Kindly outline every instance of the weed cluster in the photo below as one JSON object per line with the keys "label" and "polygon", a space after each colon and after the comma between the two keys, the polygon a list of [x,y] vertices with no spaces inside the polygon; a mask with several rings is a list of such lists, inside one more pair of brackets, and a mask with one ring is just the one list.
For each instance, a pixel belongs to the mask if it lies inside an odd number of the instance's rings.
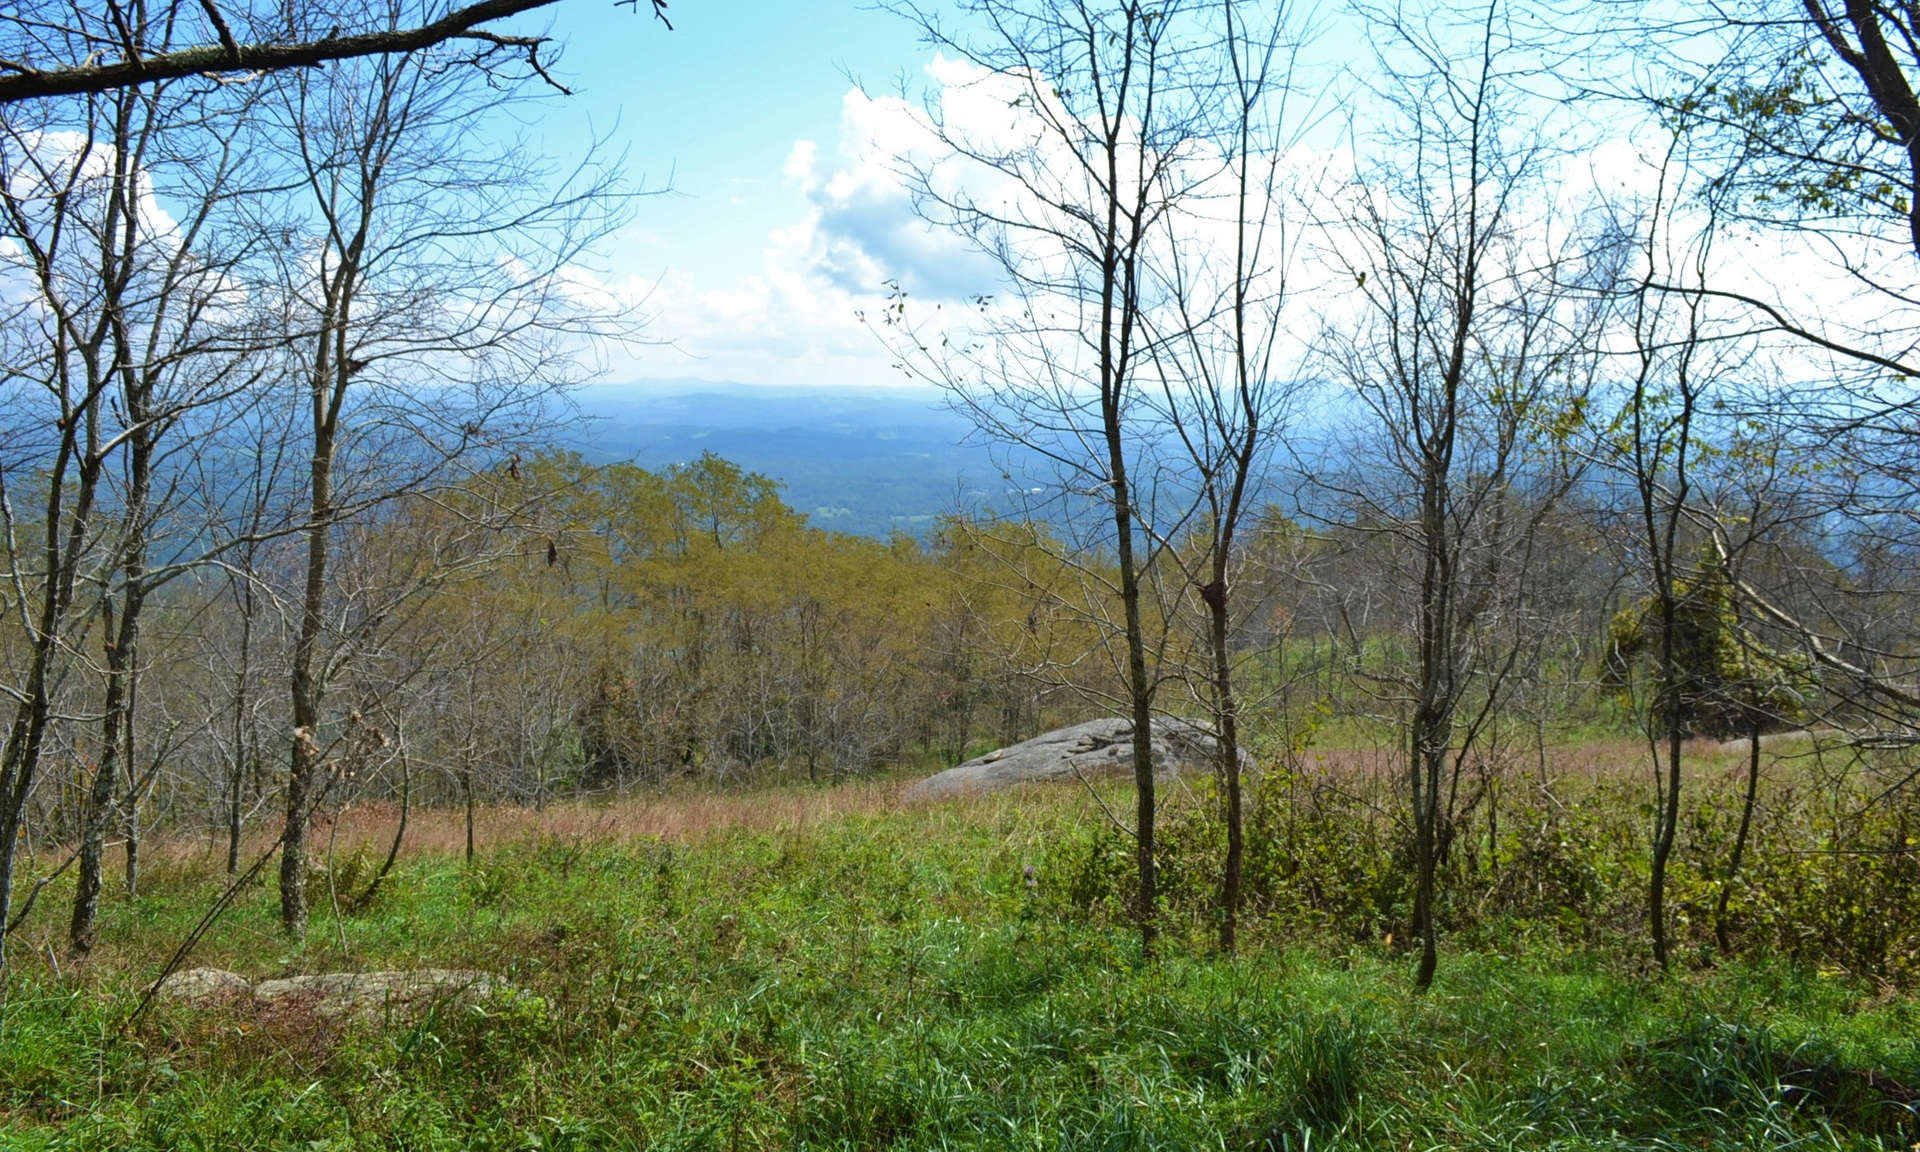
{"label": "weed cluster", "polygon": [[[1727,864],[1740,810],[1738,781],[1722,776],[1694,781],[1669,878],[1669,907],[1684,956],[1697,966],[1721,960],[1714,918],[1722,888],[1727,887],[1727,941],[1736,955],[1775,956],[1889,987],[1913,988],[1920,980],[1920,856],[1920,808],[1911,799],[1863,805],[1850,796],[1787,784],[1766,788],[1750,836],[1757,846],[1728,885]],[[1649,813],[1629,781],[1605,777],[1509,798],[1494,819],[1452,826],[1445,841],[1439,910],[1440,930],[1463,948],[1492,951],[1601,950],[1629,964],[1644,951]],[[1393,797],[1340,777],[1277,774],[1253,795],[1247,822],[1244,892],[1251,930],[1294,941],[1407,945],[1413,897],[1407,835]],[[1206,797],[1169,810],[1159,834],[1160,883],[1170,923],[1202,942],[1213,933],[1226,836],[1216,806]],[[1130,915],[1135,865],[1131,836],[1110,826],[1082,839],[1067,863],[1061,912],[1116,924]]]}

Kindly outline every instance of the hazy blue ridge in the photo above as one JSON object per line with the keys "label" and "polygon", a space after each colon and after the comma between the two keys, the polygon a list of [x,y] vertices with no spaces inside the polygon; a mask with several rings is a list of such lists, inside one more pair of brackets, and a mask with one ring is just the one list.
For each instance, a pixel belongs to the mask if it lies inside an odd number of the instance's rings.
{"label": "hazy blue ridge", "polygon": [[943,514],[991,500],[1005,484],[991,448],[973,437],[971,423],[946,408],[938,393],[765,388],[704,381],[646,381],[588,388],[575,396],[586,424],[568,438],[593,463],[628,460],[650,470],[693,460],[707,450],[785,484],[785,501],[821,528],[884,537],[897,530],[924,537]]}
{"label": "hazy blue ridge", "polygon": [[[784,484],[786,502],[819,528],[882,537],[899,530],[924,539],[942,517],[958,511],[1028,512],[1055,522],[1076,515],[1074,500],[1061,501],[1056,470],[1035,453],[984,441],[967,417],[951,410],[939,392],[764,387],[734,383],[681,379],[597,385],[574,394],[583,422],[565,435],[563,446],[580,451],[591,463],[630,461],[650,470],[691,461],[707,450]],[[1255,484],[1254,503],[1278,502],[1297,515],[1299,488],[1262,477]],[[1155,471],[1169,508],[1192,499],[1181,478]],[[1295,448],[1322,458],[1332,445],[1322,436],[1296,436]],[[1179,458],[1178,445],[1164,444],[1168,458]]]}

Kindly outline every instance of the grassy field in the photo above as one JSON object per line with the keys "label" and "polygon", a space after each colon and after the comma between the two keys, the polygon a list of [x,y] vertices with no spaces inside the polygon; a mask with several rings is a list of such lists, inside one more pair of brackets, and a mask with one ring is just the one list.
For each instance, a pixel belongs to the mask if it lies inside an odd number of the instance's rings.
{"label": "grassy field", "polygon": [[[143,896],[108,903],[99,954],[78,969],[58,954],[59,887],[14,944],[0,1050],[0,1145],[8,1148],[293,1149],[1228,1148],[1911,1148],[1920,1138],[1906,1085],[1920,1084],[1920,1003],[1894,983],[1770,952],[1717,961],[1696,945],[1672,975],[1648,972],[1638,937],[1458,907],[1435,990],[1415,996],[1401,943],[1295,901],[1262,904],[1241,957],[1212,955],[1203,910],[1204,805],[1172,818],[1168,948],[1146,966],[1124,921],[1112,834],[1084,793],[1070,788],[907,808],[888,784],[486,812],[476,862],[464,864],[458,814],[417,814],[401,870],[364,912],[333,916],[324,892],[307,943],[295,948],[279,934],[270,884],[247,889],[188,961],[258,978],[295,972],[430,967],[483,968],[538,996],[444,1008],[382,1025],[349,1025],[312,1013],[164,1005],[130,1026],[132,1003],[225,881],[211,855],[189,843],[153,853]],[[348,812],[332,835],[335,889],[362,885],[391,812]]]}

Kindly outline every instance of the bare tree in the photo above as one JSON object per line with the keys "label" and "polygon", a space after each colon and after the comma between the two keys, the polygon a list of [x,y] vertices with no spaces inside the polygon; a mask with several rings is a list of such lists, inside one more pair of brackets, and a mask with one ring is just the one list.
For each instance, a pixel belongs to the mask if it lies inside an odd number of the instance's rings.
{"label": "bare tree", "polygon": [[1280,361],[1284,324],[1292,237],[1282,212],[1280,163],[1299,130],[1288,112],[1303,29],[1290,5],[1252,16],[1241,5],[1223,3],[1218,46],[1219,102],[1224,112],[1212,142],[1222,158],[1214,196],[1198,189],[1169,220],[1169,233],[1154,272],[1162,279],[1173,329],[1151,346],[1152,374],[1159,377],[1168,427],[1186,456],[1200,503],[1200,521],[1179,541],[1162,541],[1204,604],[1207,663],[1204,698],[1215,735],[1227,838],[1221,883],[1219,941],[1223,952],[1235,950],[1244,861],[1241,706],[1235,687],[1234,635],[1239,631],[1231,584],[1238,562],[1237,537],[1249,508],[1259,499],[1269,457],[1298,390],[1297,379],[1274,374],[1301,370]]}
{"label": "bare tree", "polygon": [[297,196],[287,207],[278,292],[285,305],[290,373],[302,383],[308,470],[290,683],[292,734],[280,879],[283,921],[296,936],[305,930],[306,828],[327,787],[325,751],[337,737],[324,710],[329,685],[387,622],[385,613],[336,616],[328,578],[338,527],[360,511],[456,478],[535,427],[547,397],[576,378],[581,339],[622,331],[626,318],[581,295],[566,272],[590,243],[620,220],[618,191],[607,174],[583,165],[558,184],[523,152],[504,145],[497,159],[479,157],[464,141],[500,98],[477,74],[442,55],[424,52],[287,78],[262,133],[264,146],[277,146]]}
{"label": "bare tree", "polygon": [[[446,45],[463,48],[471,65],[494,68],[501,59],[524,61],[524,66],[546,78],[541,52],[550,43],[546,37],[494,32],[485,27],[552,4],[556,0],[488,0],[422,12],[408,24],[385,21],[372,9],[318,3],[304,6],[222,3],[218,0],[167,0],[154,4],[108,0],[21,0],[0,16],[0,103],[107,92],[183,78],[206,77],[244,84],[266,73],[376,55],[398,54]],[[667,0],[648,0],[655,18],[667,26]],[[169,33],[161,43],[151,39],[156,28]]]}
{"label": "bare tree", "polygon": [[[1721,340],[1715,297],[1705,291],[1679,292],[1677,285],[1704,286],[1713,268],[1714,217],[1699,231],[1680,224],[1671,195],[1685,184],[1689,157],[1683,133],[1669,154],[1651,204],[1642,206],[1628,324],[1626,393],[1613,442],[1614,465],[1625,481],[1630,524],[1627,565],[1645,586],[1646,623],[1640,642],[1653,663],[1653,696],[1642,711],[1653,767],[1655,794],[1647,910],[1653,959],[1665,969],[1672,961],[1666,910],[1667,873],[1680,818],[1683,746],[1706,697],[1690,625],[1726,574],[1707,552],[1692,517],[1707,505],[1698,490],[1700,443],[1710,432],[1712,400],[1747,353],[1739,343]],[[1631,651],[1617,622],[1608,659],[1616,677]]]}
{"label": "bare tree", "polygon": [[[207,544],[191,525],[168,523],[180,502],[178,457],[202,449],[196,433],[213,408],[244,398],[261,361],[260,332],[243,300],[243,273],[257,240],[229,233],[225,206],[244,195],[245,156],[232,144],[232,126],[247,115],[244,99],[214,115],[202,100],[182,101],[165,85],[98,98],[99,138],[113,185],[126,188],[129,210],[109,213],[92,235],[92,309],[110,336],[98,355],[82,362],[107,375],[117,466],[110,468],[112,516],[104,531],[110,559],[100,596],[106,686],[96,763],[84,813],[69,943],[78,954],[90,950],[97,907],[104,833],[114,810],[118,773],[125,767],[132,804],[126,810],[129,884],[136,873],[136,806],[142,775],[133,769],[144,608],[154,590],[198,565]],[[156,196],[187,209],[168,225],[157,223]]]}
{"label": "bare tree", "polygon": [[9,412],[49,411],[50,420],[9,423],[0,477],[0,517],[4,518],[7,571],[5,613],[15,619],[25,641],[5,687],[13,712],[0,753],[0,926],[9,925],[15,866],[23,816],[54,721],[55,701],[77,646],[75,597],[101,558],[93,540],[94,510],[110,445],[102,443],[99,408],[112,379],[106,372],[76,372],[77,362],[96,352],[106,336],[58,310],[41,311],[40,300],[61,301],[60,270],[68,264],[65,222],[33,212],[83,195],[95,157],[83,146],[56,155],[10,149],[0,154],[8,230],[26,267],[8,270],[26,276],[37,291],[31,302],[15,305],[0,332],[7,369],[4,378]]}
{"label": "bare tree", "polygon": [[[217,139],[240,115],[246,100],[182,102],[163,85],[8,115],[0,122],[1,204],[8,257],[3,273],[23,304],[8,320],[8,375],[17,383],[5,434],[17,439],[3,467],[45,483],[44,526],[48,546],[35,565],[16,546],[17,509],[7,501],[13,608],[32,613],[35,651],[15,699],[20,709],[8,757],[10,828],[22,817],[51,711],[56,668],[86,665],[81,638],[99,613],[106,694],[84,811],[72,939],[76,952],[89,947],[103,839],[122,762],[130,762],[143,605],[155,588],[187,571],[204,552],[191,529],[165,546],[155,540],[176,500],[168,464],[187,441],[177,433],[207,407],[244,390],[257,342],[238,277],[251,242],[221,235],[222,206],[240,194],[241,155]],[[29,580],[43,593],[36,613],[28,608]]]}
{"label": "bare tree", "polygon": [[1358,472],[1321,477],[1366,530],[1384,534],[1404,560],[1413,669],[1368,668],[1356,643],[1356,667],[1404,714],[1414,896],[1413,931],[1422,941],[1416,985],[1429,987],[1437,965],[1436,880],[1449,837],[1449,800],[1468,754],[1496,714],[1523,647],[1519,629],[1533,594],[1530,554],[1540,526],[1577,475],[1582,415],[1593,375],[1595,335],[1609,269],[1604,251],[1558,236],[1537,192],[1550,158],[1538,126],[1514,123],[1507,61],[1517,50],[1498,2],[1484,8],[1468,47],[1457,54],[1433,29],[1380,13],[1376,27],[1414,62],[1390,73],[1398,88],[1391,98],[1404,123],[1396,160],[1358,178],[1348,218],[1334,225],[1335,255],[1362,304],[1354,325],[1328,333],[1333,369],[1364,407]]}
{"label": "bare tree", "polygon": [[[1712,261],[1670,260],[1645,279],[1645,289],[1676,298],[1648,310],[1659,315],[1711,314],[1710,339],[1741,343],[1745,355],[1770,361],[1791,401],[1749,403],[1749,416],[1773,421],[1774,435],[1799,455],[1798,499],[1817,502],[1843,530],[1832,554],[1886,557],[1912,518],[1920,315],[1915,310],[1915,259],[1920,253],[1920,147],[1920,22],[1912,5],[1811,0],[1773,0],[1736,9],[1708,1],[1602,21],[1603,35],[1652,68],[1614,68],[1619,56],[1595,53],[1614,72],[1591,85],[1651,110],[1684,151],[1685,165],[1668,165],[1662,190],[1671,238],[1739,229],[1743,243],[1705,244]],[[1900,613],[1893,598],[1851,565],[1808,564],[1792,579],[1766,580],[1747,570],[1731,578],[1749,619],[1779,647],[1822,673],[1825,716],[1868,742],[1905,739],[1920,705],[1910,661],[1879,627]],[[1706,536],[1718,536],[1708,508],[1689,513]]]}
{"label": "bare tree", "polygon": [[1153,546],[1139,531],[1143,517],[1157,520],[1162,538],[1172,536],[1154,508],[1153,471],[1139,467],[1161,419],[1145,389],[1150,333],[1143,316],[1157,304],[1148,262],[1170,209],[1196,174],[1182,172],[1183,150],[1199,122],[1191,54],[1207,34],[1192,5],[1080,0],[985,0],[965,6],[965,19],[978,36],[951,35],[925,8],[896,7],[938,45],[976,68],[975,84],[1011,102],[1019,114],[1005,135],[974,132],[930,109],[930,125],[944,154],[910,171],[926,219],[963,236],[989,258],[1001,283],[1000,299],[980,298],[973,325],[949,337],[916,324],[902,292],[886,316],[909,368],[942,385],[987,436],[1026,454],[1046,478],[1068,522],[1106,525],[1089,544],[1112,556],[1111,597],[1120,609],[1118,670],[1132,723],[1137,877],[1135,915],[1144,951],[1151,953],[1158,929],[1155,851],[1155,784],[1151,742],[1156,684],[1145,604],[1157,579]]}

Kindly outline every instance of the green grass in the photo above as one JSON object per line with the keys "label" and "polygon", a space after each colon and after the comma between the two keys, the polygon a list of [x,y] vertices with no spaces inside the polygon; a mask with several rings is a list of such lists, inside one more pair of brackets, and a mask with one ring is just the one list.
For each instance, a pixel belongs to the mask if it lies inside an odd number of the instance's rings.
{"label": "green grass", "polygon": [[1081,795],[1064,789],[978,803],[847,814],[795,831],[720,830],[671,842],[534,835],[488,849],[471,870],[442,855],[412,860],[372,910],[340,921],[321,910],[302,948],[280,938],[271,889],[249,890],[191,961],[259,976],[349,968],[478,967],[502,974],[542,999],[445,1010],[381,1029],[168,1005],[126,1031],[136,992],[218,890],[220,878],[193,862],[155,870],[147,895],[108,907],[102,958],[59,975],[18,945],[0,1048],[0,1146],[54,1149],[961,1149],[1900,1148],[1919,1140],[1909,1115],[1882,1103],[1884,1085],[1920,1083],[1920,1025],[1913,1000],[1785,964],[1731,964],[1654,977],[1619,950],[1477,933],[1473,952],[1446,951],[1436,988],[1414,995],[1407,960],[1387,946],[1278,922],[1255,925],[1248,955],[1221,959],[1176,924],[1163,957],[1143,965],[1126,925],[1069,895],[1068,876],[1090,858],[1093,828]]}

